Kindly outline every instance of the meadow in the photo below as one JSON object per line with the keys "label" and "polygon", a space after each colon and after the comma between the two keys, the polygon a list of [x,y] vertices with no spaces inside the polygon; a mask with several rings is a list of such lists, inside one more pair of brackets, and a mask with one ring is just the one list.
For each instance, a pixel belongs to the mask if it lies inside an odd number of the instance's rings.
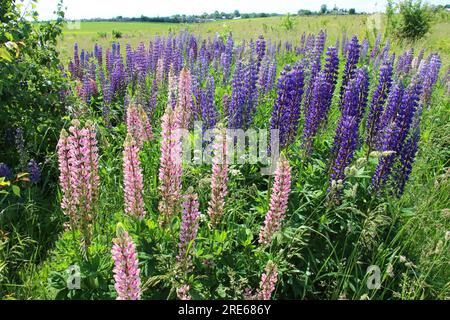
{"label": "meadow", "polygon": [[[190,24],[164,23],[120,22],[80,22],[80,30],[65,26],[62,38],[58,47],[64,59],[71,56],[74,43],[78,43],[81,48],[90,48],[96,43],[103,46],[110,46],[114,41],[124,45],[129,44],[135,47],[141,42],[149,42],[153,36],[166,36],[171,32],[176,33],[183,30],[187,30],[204,38],[213,37],[217,34],[225,35],[232,31],[236,41],[254,38],[261,34],[268,39],[276,39],[284,41],[298,42],[302,33],[317,33],[323,29],[327,30],[327,45],[334,45],[333,41],[345,33],[368,39],[373,42],[380,31],[384,35],[387,20],[383,14],[375,14],[371,15],[362,15],[346,16],[338,15],[316,16],[291,16],[292,26],[289,30],[285,27],[285,17],[277,17],[233,20],[222,20],[204,23]],[[450,45],[448,40],[450,36],[450,22],[445,17],[440,19],[433,25],[429,35],[418,42],[414,46],[428,50],[433,50],[441,52],[444,66],[449,64]],[[394,51],[402,51],[411,46],[407,44],[401,45],[393,41],[392,46]],[[112,34],[113,29],[122,33],[122,38],[118,39],[114,38]]]}
{"label": "meadow", "polygon": [[[15,131],[8,141],[15,147],[1,155],[0,178],[0,298],[5,299],[348,299],[449,299],[450,185],[449,61],[450,47],[450,22],[447,15],[435,23],[428,35],[413,45],[398,42],[385,34],[385,16],[278,17],[220,21],[198,24],[82,22],[77,30],[65,27],[54,45],[61,60],[57,73],[64,85],[42,97],[54,101],[27,120],[24,114],[7,124]],[[264,132],[257,149],[248,136],[239,141],[234,130]],[[240,141],[248,142],[242,150],[260,157],[227,157]],[[206,152],[201,160],[193,147]],[[121,32],[121,38],[113,38],[113,30]],[[16,102],[12,101],[5,110],[12,110]],[[276,168],[267,175],[267,165]],[[186,154],[197,158],[185,161]]]}

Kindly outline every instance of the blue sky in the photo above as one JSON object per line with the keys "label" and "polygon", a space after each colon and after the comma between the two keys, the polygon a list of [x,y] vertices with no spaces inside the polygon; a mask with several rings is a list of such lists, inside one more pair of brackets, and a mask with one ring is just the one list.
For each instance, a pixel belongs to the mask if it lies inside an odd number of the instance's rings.
{"label": "blue sky", "polygon": [[[300,9],[319,10],[321,4],[325,4],[330,8],[337,6],[340,8],[354,8],[358,11],[372,12],[381,11],[385,8],[386,0],[319,0],[315,1],[307,0],[223,0],[219,1],[207,0],[64,0],[64,4],[67,8],[66,15],[67,19],[96,18],[94,17],[108,18],[117,16],[132,17],[138,17],[142,15],[151,16],[169,16],[175,14],[200,14],[204,12],[210,13],[216,10],[220,12],[231,12],[236,9],[243,13],[257,12],[294,13]],[[59,0],[39,0],[37,8],[40,14],[40,19],[45,20],[50,19],[54,17],[53,12]],[[446,4],[450,0],[429,0],[428,3],[433,4]],[[30,0],[24,0],[25,4]]]}

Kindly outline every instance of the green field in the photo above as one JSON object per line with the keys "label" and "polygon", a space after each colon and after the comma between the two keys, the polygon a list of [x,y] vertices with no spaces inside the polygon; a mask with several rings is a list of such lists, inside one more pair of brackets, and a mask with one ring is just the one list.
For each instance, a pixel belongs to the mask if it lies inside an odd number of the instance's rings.
{"label": "green field", "polygon": [[[316,33],[322,29],[327,30],[327,45],[334,45],[337,38],[341,38],[344,31],[348,35],[356,34],[360,38],[367,37],[372,44],[378,32],[384,33],[385,19],[383,15],[357,15],[353,16],[329,15],[330,16],[300,17],[291,17],[294,27],[288,31],[283,25],[283,17],[278,17],[217,21],[204,23],[188,24],[161,23],[125,22],[81,22],[79,30],[65,28],[62,40],[59,45],[62,56],[66,58],[71,56],[73,51],[73,44],[77,42],[80,48],[91,49],[95,43],[108,47],[113,42],[118,42],[122,44],[130,44],[134,47],[141,42],[147,43],[157,35],[164,36],[171,32],[176,33],[182,30],[187,30],[195,34],[208,38],[213,37],[217,34],[224,35],[231,31],[235,39],[239,40],[255,38],[260,34],[273,41],[290,41],[295,44],[299,42],[302,33]],[[450,47],[450,20],[441,19],[434,24],[429,34],[414,46],[418,48],[424,48],[430,51],[437,51],[441,53],[444,67],[449,65]],[[399,52],[409,48],[408,44],[403,45],[393,42],[391,44],[394,51]],[[112,37],[112,30],[122,31],[122,39],[116,39]]]}

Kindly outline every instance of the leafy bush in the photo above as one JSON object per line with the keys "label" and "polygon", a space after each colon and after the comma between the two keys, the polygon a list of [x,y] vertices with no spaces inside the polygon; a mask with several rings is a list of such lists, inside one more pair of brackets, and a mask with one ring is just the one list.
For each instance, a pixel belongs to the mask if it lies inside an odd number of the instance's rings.
{"label": "leafy bush", "polygon": [[[11,182],[1,188],[0,199],[0,279],[7,277],[8,281],[0,281],[0,296],[7,282],[17,283],[20,271],[28,261],[39,261],[51,244],[60,229],[56,216],[52,215],[56,188],[56,168],[50,160],[53,155],[59,132],[63,124],[63,115],[65,111],[65,94],[69,88],[66,78],[59,68],[60,62],[56,44],[61,33],[64,22],[64,15],[61,2],[57,8],[57,21],[37,23],[38,15],[32,2],[32,10],[23,10],[23,4],[12,1],[0,1],[0,75],[0,162],[6,163],[12,170],[15,175]],[[27,163],[30,159],[34,159],[44,171],[38,183],[31,183],[27,175],[20,173],[28,170]]]}
{"label": "leafy bush", "polygon": [[[423,4],[421,0],[405,0],[398,3],[397,8],[400,15],[392,19],[392,13],[388,11],[388,17],[391,16],[391,29],[397,38],[410,42],[415,42],[425,36],[429,31],[431,26],[432,16],[429,5]],[[391,8],[387,10],[392,10],[392,6]]]}
{"label": "leafy bush", "polygon": [[121,31],[116,30],[112,30],[112,34],[113,38],[117,39],[122,38],[123,35]]}

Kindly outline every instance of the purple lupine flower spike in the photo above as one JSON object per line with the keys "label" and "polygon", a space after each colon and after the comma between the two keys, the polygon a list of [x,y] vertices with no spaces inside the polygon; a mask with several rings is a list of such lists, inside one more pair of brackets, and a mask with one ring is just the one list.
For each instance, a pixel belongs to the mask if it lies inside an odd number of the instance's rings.
{"label": "purple lupine flower spike", "polygon": [[374,92],[373,92],[366,125],[366,140],[365,140],[369,147],[369,150],[374,150],[375,148],[377,136],[380,130],[381,123],[381,119],[383,112],[383,107],[389,94],[392,85],[393,63],[392,59],[387,59],[389,60],[385,60],[379,70],[378,84]]}
{"label": "purple lupine flower spike", "polygon": [[344,72],[340,91],[341,101],[341,105],[343,105],[342,101],[344,97],[347,86],[353,78],[355,73],[360,54],[360,46],[358,42],[358,38],[354,35],[348,45],[347,52],[347,58],[344,70]]}
{"label": "purple lupine flower spike", "polygon": [[37,183],[41,180],[41,171],[38,163],[34,160],[33,159],[28,162],[28,169],[29,177],[31,182],[36,184]]}

